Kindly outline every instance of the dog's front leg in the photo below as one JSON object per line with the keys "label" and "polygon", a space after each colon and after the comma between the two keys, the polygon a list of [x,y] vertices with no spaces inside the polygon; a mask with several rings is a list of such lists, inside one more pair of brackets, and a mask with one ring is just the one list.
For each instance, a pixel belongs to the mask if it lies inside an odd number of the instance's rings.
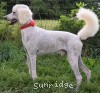
{"label": "dog's front leg", "polygon": [[30,59],[28,53],[27,54],[27,63],[29,71],[29,73],[32,77],[31,72],[31,66],[30,62],[31,64]]}
{"label": "dog's front leg", "polygon": [[25,47],[24,45],[24,50],[26,53],[27,59],[27,63],[29,71],[29,73],[32,77],[31,72],[31,63],[30,65],[31,61],[30,63],[30,58],[26,48]]}
{"label": "dog's front leg", "polygon": [[33,80],[37,78],[36,69],[36,55],[29,55],[30,62],[29,60],[30,63],[29,64],[31,65],[29,66],[31,71],[30,72]]}

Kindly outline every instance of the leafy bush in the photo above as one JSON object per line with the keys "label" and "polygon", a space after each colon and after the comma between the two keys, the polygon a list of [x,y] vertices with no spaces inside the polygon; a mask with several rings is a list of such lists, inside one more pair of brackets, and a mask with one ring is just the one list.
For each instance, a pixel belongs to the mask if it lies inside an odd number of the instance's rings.
{"label": "leafy bush", "polygon": [[10,39],[12,37],[11,32],[10,30],[9,32],[8,26],[7,22],[6,24],[5,21],[0,20],[0,41],[2,41]]}
{"label": "leafy bush", "polygon": [[5,2],[1,2],[0,7],[0,18],[4,18],[2,17],[6,14],[6,10],[4,8],[6,7],[6,3]]}
{"label": "leafy bush", "polygon": [[[83,27],[84,23],[83,21],[78,21],[76,17],[75,16],[76,13],[78,9],[75,9],[70,11],[72,12],[67,16],[63,16],[65,15],[60,16],[60,24],[59,29],[62,30],[77,34],[79,30]],[[100,35],[100,31],[99,31],[94,38],[88,38],[87,40],[83,41],[84,43],[84,50],[83,55],[86,56],[86,55],[92,57],[100,57],[100,53],[99,55],[100,51],[100,39],[99,41]],[[79,3],[81,4],[75,4],[79,7],[82,6],[80,7],[87,5],[85,4]]]}
{"label": "leafy bush", "polygon": [[13,60],[16,61],[17,60],[18,61],[23,60],[25,55],[24,56],[23,48],[19,47],[18,44],[14,43],[10,41],[11,42],[7,41],[6,42],[2,42],[2,44],[0,46],[0,62],[7,61],[11,60],[9,61]]}
{"label": "leafy bush", "polygon": [[78,30],[81,29],[81,28],[83,24],[83,22],[79,21],[75,18],[74,17],[72,18],[65,16],[61,15],[63,16],[60,16],[60,28],[58,29],[62,30],[74,33],[77,33]]}
{"label": "leafy bush", "polygon": [[19,29],[19,25],[17,24],[12,26],[12,24],[10,27],[9,22],[2,20],[0,20],[0,42],[5,42],[3,41],[9,40],[10,42],[10,40],[15,42],[21,44],[21,37]]}
{"label": "leafy bush", "polygon": [[[79,31],[82,27],[84,23],[85,22],[79,21],[77,21],[79,20],[75,17],[78,10],[79,9],[75,9],[71,10],[70,14],[66,15],[68,16],[61,15],[60,18],[60,28],[58,29],[62,30],[69,31],[67,32],[77,33],[77,31]],[[81,2],[80,3],[76,3],[76,5],[78,8],[86,6],[86,4]]]}

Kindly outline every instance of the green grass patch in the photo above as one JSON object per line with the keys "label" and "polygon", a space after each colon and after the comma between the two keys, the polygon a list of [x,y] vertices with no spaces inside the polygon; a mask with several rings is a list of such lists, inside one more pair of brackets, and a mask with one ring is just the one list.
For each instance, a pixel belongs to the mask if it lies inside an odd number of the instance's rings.
{"label": "green grass patch", "polygon": [[[0,93],[74,93],[75,86],[76,84],[75,78],[73,72],[70,67],[66,59],[66,56],[61,56],[57,54],[53,54],[49,55],[49,54],[47,55],[42,55],[37,57],[37,71],[38,77],[37,79],[33,81],[30,77],[26,63],[26,59],[23,61],[15,60],[17,61],[9,61],[1,62],[0,65]],[[100,80],[100,64],[99,62],[100,60],[94,60],[88,59],[87,63],[85,62],[85,63],[88,67],[89,68],[91,68],[92,73],[92,78],[90,84],[87,84],[86,77],[81,71],[81,73],[84,78],[80,88],[80,92],[78,93],[99,93],[100,91],[100,86],[99,88]],[[63,87],[62,87],[58,84],[61,84],[63,81],[63,84],[67,83],[69,84],[73,84],[74,86],[73,90],[63,85]],[[50,84],[54,85],[50,88],[46,86],[44,87],[41,85],[45,83]],[[90,64],[88,64],[88,63],[93,61],[94,63],[95,61],[95,66],[93,66],[92,69]],[[86,60],[84,57],[84,61],[87,61]],[[36,88],[38,89],[35,89]]]}
{"label": "green grass patch", "polygon": [[57,28],[59,25],[59,20],[34,20],[36,21],[36,25],[40,27],[48,30],[52,30],[57,29]]}

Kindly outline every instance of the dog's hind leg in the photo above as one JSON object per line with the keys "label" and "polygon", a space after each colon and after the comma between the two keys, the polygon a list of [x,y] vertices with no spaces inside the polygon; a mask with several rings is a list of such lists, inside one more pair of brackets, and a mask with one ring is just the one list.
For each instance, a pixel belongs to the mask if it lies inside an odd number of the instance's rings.
{"label": "dog's hind leg", "polygon": [[78,57],[77,53],[74,52],[76,51],[68,53],[68,57],[69,63],[75,75],[77,83],[76,91],[78,91],[80,85],[82,80],[82,77],[79,71],[78,63],[78,59],[79,55]]}
{"label": "dog's hind leg", "polygon": [[91,71],[84,65],[82,61],[81,56],[79,56],[78,62],[79,66],[85,74],[87,77],[88,82],[89,81],[91,77]]}

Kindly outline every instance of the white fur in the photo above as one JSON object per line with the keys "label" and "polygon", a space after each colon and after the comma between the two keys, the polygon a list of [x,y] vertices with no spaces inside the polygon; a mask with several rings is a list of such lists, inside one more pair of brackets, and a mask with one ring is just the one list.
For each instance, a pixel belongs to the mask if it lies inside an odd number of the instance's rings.
{"label": "white fur", "polygon": [[15,4],[17,5],[13,6],[12,11],[18,11],[16,10],[21,8],[22,9],[28,9],[30,8],[26,5],[22,4]]}
{"label": "white fur", "polygon": [[25,9],[20,8],[22,9],[18,9],[18,15],[19,23],[23,25],[23,24],[27,23],[30,19],[32,15],[32,14],[31,10],[27,9],[23,8]]}
{"label": "white fur", "polygon": [[[83,45],[80,39],[85,39],[89,37],[94,35],[97,31],[99,26],[98,25],[98,19],[96,15],[92,11],[82,8],[81,8],[77,14],[77,16],[80,20],[84,20],[86,23],[86,24],[81,31],[79,31],[78,35],[73,34],[68,32],[58,31],[50,31],[37,27],[38,26],[30,27],[26,28],[21,31],[22,39],[23,44],[27,54],[27,59],[29,70],[29,72],[33,79],[37,78],[36,69],[36,57],[38,54],[49,53],[58,52],[62,54],[63,53],[68,55],[68,61],[75,75],[77,83],[77,87],[78,89],[80,85],[82,80],[82,77],[79,71],[79,68],[83,69],[82,70],[86,75],[88,80],[89,80],[91,76],[91,72],[90,71],[83,63],[81,57],[82,45]],[[32,15],[31,10],[27,7],[29,6],[23,5],[15,5],[12,11],[17,12],[14,14],[12,13],[7,15],[6,17],[8,20],[12,20],[14,18],[18,20],[21,25],[29,23],[32,19]]]}
{"label": "white fur", "polygon": [[97,15],[89,9],[81,8],[80,8],[77,14],[77,19],[78,17],[80,21],[81,20],[85,21],[85,26],[78,32],[78,36],[82,39],[80,40],[84,40],[88,38],[88,37],[92,37],[96,34],[99,29],[99,24]]}
{"label": "white fur", "polygon": [[18,4],[14,6],[12,10],[13,12],[17,12],[18,14],[19,23],[23,25],[23,24],[27,23],[32,16],[33,13],[31,11],[27,5],[21,4],[22,5]]}

